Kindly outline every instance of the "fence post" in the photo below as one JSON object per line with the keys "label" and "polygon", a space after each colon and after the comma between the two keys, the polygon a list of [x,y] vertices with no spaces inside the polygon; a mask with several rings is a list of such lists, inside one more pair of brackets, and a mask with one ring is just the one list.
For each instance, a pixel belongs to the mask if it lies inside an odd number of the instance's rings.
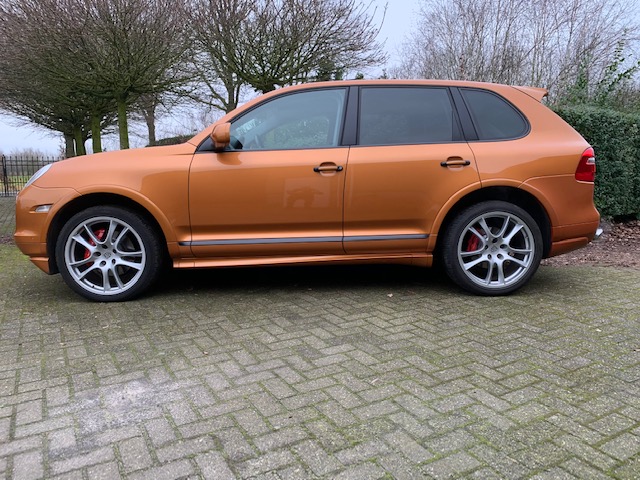
{"label": "fence post", "polygon": [[8,176],[6,163],[6,159],[5,155],[2,155],[2,175],[1,179],[3,184],[3,196],[8,196]]}

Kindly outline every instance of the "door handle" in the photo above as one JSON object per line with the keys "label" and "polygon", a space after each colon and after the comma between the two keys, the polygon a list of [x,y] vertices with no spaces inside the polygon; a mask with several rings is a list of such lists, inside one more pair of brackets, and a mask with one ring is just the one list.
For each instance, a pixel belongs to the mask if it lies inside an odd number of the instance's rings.
{"label": "door handle", "polygon": [[317,173],[330,172],[340,172],[344,169],[342,168],[344,167],[333,164],[322,164],[319,166],[314,167],[313,171]]}
{"label": "door handle", "polygon": [[439,164],[443,167],[464,166],[468,166],[472,163],[468,160],[465,160],[459,157],[451,157],[444,161]]}

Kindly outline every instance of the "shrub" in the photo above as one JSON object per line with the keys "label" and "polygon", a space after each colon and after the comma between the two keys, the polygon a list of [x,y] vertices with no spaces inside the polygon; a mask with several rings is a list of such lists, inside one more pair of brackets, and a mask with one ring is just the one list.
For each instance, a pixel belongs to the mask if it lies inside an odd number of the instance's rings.
{"label": "shrub", "polygon": [[595,203],[602,215],[610,217],[640,217],[640,115],[627,114],[608,109],[587,106],[561,107],[554,109],[561,117],[575,128],[595,149],[597,161]]}
{"label": "shrub", "polygon": [[146,145],[149,146],[158,146],[175,145],[183,143],[193,137],[193,134],[189,135],[180,135],[172,137],[165,138],[158,140],[152,145]]}

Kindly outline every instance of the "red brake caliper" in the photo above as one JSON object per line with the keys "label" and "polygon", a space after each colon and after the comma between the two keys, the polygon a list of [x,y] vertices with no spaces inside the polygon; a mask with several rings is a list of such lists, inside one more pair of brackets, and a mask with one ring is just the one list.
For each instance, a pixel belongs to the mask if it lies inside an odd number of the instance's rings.
{"label": "red brake caliper", "polygon": [[477,250],[479,246],[480,240],[476,235],[472,235],[468,240],[467,245],[467,252],[473,252]]}
{"label": "red brake caliper", "polygon": [[[102,240],[105,234],[106,230],[104,228],[100,228],[93,232],[95,236],[98,240]],[[88,259],[89,258],[91,254],[89,250],[90,249],[86,249],[84,255],[84,259]],[[90,238],[89,237],[89,242],[91,246],[95,246],[95,242]]]}

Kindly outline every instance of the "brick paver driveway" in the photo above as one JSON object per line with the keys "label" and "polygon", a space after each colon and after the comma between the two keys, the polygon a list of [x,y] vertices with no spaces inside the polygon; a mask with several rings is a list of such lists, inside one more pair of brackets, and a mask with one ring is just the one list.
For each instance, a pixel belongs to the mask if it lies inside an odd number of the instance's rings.
{"label": "brick paver driveway", "polygon": [[481,298],[464,295],[436,272],[404,268],[251,269],[172,273],[149,297],[125,304],[87,304],[65,287],[59,277],[46,277],[9,245],[0,245],[0,474],[12,479],[37,478],[299,478],[638,478],[640,467],[640,271],[605,268],[542,268],[530,285],[519,294],[504,298]]}

